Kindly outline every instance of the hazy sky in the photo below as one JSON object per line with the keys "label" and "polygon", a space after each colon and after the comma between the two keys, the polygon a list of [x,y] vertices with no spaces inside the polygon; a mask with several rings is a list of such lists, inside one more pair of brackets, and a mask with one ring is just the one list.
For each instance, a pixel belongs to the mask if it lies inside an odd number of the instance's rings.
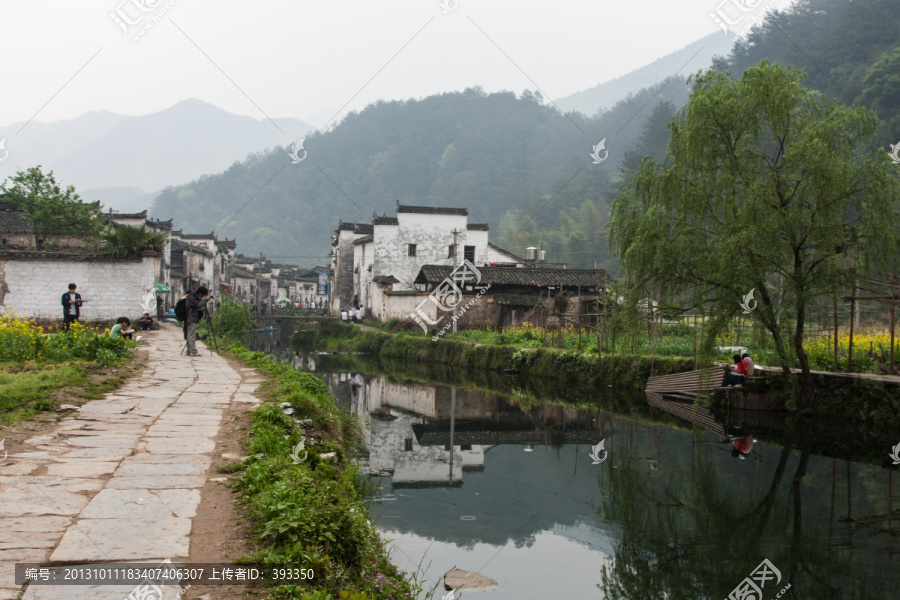
{"label": "hazy sky", "polygon": [[92,109],[135,115],[158,111],[186,98],[199,98],[231,112],[256,117],[297,117],[321,127],[338,110],[360,109],[374,100],[419,97],[480,84],[487,90],[541,88],[552,100],[631,71],[719,29],[710,16],[716,9],[739,16],[731,2],[757,8],[786,6],[789,0],[723,0],[590,0],[443,0],[451,11],[443,12],[440,0],[343,1],[339,0],[264,0],[257,2],[222,0],[5,0],[0,7],[0,38],[4,55],[0,65],[0,125],[32,119],[45,122],[74,117]]}

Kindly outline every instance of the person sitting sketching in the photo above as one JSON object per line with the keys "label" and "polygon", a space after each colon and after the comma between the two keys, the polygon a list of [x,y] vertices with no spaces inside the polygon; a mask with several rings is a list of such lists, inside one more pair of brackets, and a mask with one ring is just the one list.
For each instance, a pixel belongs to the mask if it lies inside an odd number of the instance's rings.
{"label": "person sitting sketching", "polygon": [[133,339],[133,334],[134,330],[130,328],[130,320],[126,317],[119,317],[110,332],[110,337],[123,337],[129,339]]}
{"label": "person sitting sketching", "polygon": [[734,354],[733,359],[735,364],[732,371],[731,369],[728,373],[728,377],[729,385],[740,386],[744,383],[749,374],[746,363],[741,358],[740,354]]}
{"label": "person sitting sketching", "polygon": [[340,313],[340,318],[342,322],[346,322],[349,320],[349,316],[347,311],[346,309],[342,309]]}
{"label": "person sitting sketching", "polygon": [[152,329],[153,319],[148,312],[145,312],[141,319],[139,320],[140,330],[144,331]]}
{"label": "person sitting sketching", "polygon": [[747,366],[748,377],[753,376],[754,372],[755,364],[748,352],[746,350],[741,353],[742,360]]}

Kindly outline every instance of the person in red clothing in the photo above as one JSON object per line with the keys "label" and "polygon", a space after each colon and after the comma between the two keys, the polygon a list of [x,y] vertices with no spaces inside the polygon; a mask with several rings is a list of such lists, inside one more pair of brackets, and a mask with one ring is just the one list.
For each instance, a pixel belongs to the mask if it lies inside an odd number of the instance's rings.
{"label": "person in red clothing", "polygon": [[743,384],[749,375],[749,371],[746,363],[744,362],[739,354],[734,354],[733,359],[735,364],[732,370],[728,372],[729,385],[739,386]]}
{"label": "person in red clothing", "polygon": [[738,439],[733,442],[734,448],[732,451],[732,456],[741,459],[746,459],[746,456],[752,451],[754,443],[752,436],[748,435]]}

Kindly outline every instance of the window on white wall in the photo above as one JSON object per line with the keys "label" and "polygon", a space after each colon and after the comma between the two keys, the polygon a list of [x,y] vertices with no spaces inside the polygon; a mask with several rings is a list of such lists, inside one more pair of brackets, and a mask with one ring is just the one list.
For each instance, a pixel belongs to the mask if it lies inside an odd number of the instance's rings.
{"label": "window on white wall", "polygon": [[417,256],[417,245],[415,244],[408,244],[408,255],[409,257],[413,257]]}

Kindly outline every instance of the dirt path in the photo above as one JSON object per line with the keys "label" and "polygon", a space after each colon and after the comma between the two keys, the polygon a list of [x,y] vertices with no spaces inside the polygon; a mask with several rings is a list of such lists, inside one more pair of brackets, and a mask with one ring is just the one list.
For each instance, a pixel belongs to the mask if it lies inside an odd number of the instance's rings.
{"label": "dirt path", "polygon": [[[9,454],[0,467],[0,600],[14,600],[22,589],[13,582],[15,562],[53,562],[63,564],[120,561],[158,562],[164,559],[198,562],[231,562],[248,551],[228,481],[230,476],[217,474],[215,467],[241,458],[247,411],[260,402],[253,395],[262,377],[254,370],[230,364],[225,358],[205,352],[191,359],[181,354],[181,329],[166,325],[146,336],[140,348],[142,369],[119,389],[100,400],[89,401],[57,423],[33,426],[42,432],[7,446]],[[94,585],[64,586],[30,585],[24,592],[23,600],[53,600],[66,598],[125,599],[135,586]],[[217,587],[211,596],[200,588],[188,590],[184,597],[241,598],[246,587]],[[176,585],[164,589],[164,599],[175,598],[183,592]]]}

